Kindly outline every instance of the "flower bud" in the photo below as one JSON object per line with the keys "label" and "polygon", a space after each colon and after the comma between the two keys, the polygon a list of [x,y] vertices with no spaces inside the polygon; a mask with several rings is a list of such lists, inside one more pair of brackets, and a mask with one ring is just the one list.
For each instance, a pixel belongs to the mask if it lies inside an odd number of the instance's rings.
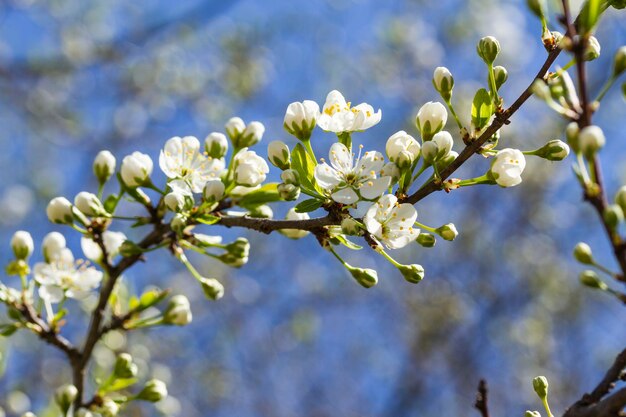
{"label": "flower bud", "polygon": [[386,143],[386,152],[389,159],[396,164],[399,169],[404,169],[410,167],[417,158],[419,158],[420,152],[420,146],[418,141],[404,131],[398,131],[389,138]]}
{"label": "flower bud", "polygon": [[508,72],[505,67],[501,66],[496,66],[493,68],[494,74],[494,80],[496,85],[496,89],[499,90],[502,85],[508,80]]}
{"label": "flower bud", "polygon": [[238,143],[239,139],[246,127],[245,123],[241,118],[237,117],[232,117],[234,118],[229,119],[225,125],[225,130],[231,141],[234,144]]}
{"label": "flower bud", "polygon": [[417,243],[424,247],[429,248],[433,247],[436,243],[436,239],[435,236],[429,233],[419,233],[419,234],[416,240]]}
{"label": "flower bud", "polygon": [[88,409],[84,408],[80,408],[75,414],[75,417],[93,417],[93,413],[91,413]]}
{"label": "flower bud", "polygon": [[284,119],[284,128],[291,134],[301,140],[309,140],[312,131],[316,125],[318,117],[320,116],[320,110],[319,106],[316,102],[309,100],[291,103],[288,107]]}
{"label": "flower bud", "polygon": [[614,56],[613,71],[613,77],[617,77],[626,71],[626,46],[621,46],[617,51]]}
{"label": "flower bud", "polygon": [[477,53],[483,60],[487,65],[492,65],[498,55],[500,51],[500,45],[498,41],[495,37],[491,36],[487,36],[482,38],[477,45]]}
{"label": "flower bud", "polygon": [[437,67],[434,71],[432,82],[437,92],[441,95],[444,100],[449,101],[451,98],[454,85],[454,79],[450,71],[445,67]]}
{"label": "flower bud", "polygon": [[579,125],[575,122],[570,122],[566,128],[566,138],[568,143],[573,151],[577,154],[580,152],[579,133]]}
{"label": "flower bud", "polygon": [[540,79],[536,79],[532,84],[531,89],[532,94],[538,98],[544,101],[552,100],[551,92],[549,87],[544,81]]}
{"label": "flower bud", "polygon": [[454,161],[459,155],[458,153],[454,151],[450,151],[444,157],[437,161],[435,165],[439,170],[443,170],[444,169]]}
{"label": "flower bud", "polygon": [[[289,238],[294,239],[299,239],[304,237],[310,233],[304,230],[294,229],[281,229],[280,233]],[[306,220],[311,218],[307,213],[296,213],[295,208],[291,208],[287,213],[286,218],[288,220]]]}
{"label": "flower bud", "polygon": [[615,203],[619,205],[625,213],[626,211],[626,186],[622,186],[618,191],[615,196]]}
{"label": "flower bud", "polygon": [[225,186],[223,182],[217,179],[207,181],[204,187],[203,192],[203,198],[208,202],[216,202],[222,199],[224,195],[225,190]]}
{"label": "flower bud", "polygon": [[216,279],[212,278],[200,278],[199,281],[201,285],[203,291],[207,299],[214,300],[218,300],[223,297],[224,293],[224,288],[222,284]]}
{"label": "flower bud", "polygon": [[42,242],[42,249],[45,262],[49,263],[54,260],[59,258],[61,256],[61,252],[66,248],[66,239],[61,233],[57,232],[52,232],[47,234],[44,238]]}
{"label": "flower bud", "polygon": [[150,379],[146,384],[141,392],[137,395],[136,399],[141,400],[152,402],[156,402],[160,401],[168,396],[168,393],[166,385],[163,381],[156,379]]}
{"label": "flower bud", "polygon": [[116,164],[116,159],[112,153],[107,150],[103,150],[97,154],[93,164],[93,169],[94,173],[100,184],[104,184],[111,176],[115,172]]}
{"label": "flower bud", "polygon": [[287,169],[281,173],[280,177],[282,181],[286,184],[300,185],[300,180],[298,172],[292,169]]}
{"label": "flower bud", "polygon": [[257,121],[253,121],[246,126],[243,132],[239,136],[237,141],[233,141],[233,146],[238,149],[253,146],[261,140],[263,135],[265,131],[265,128],[263,124]]}
{"label": "flower bud", "polygon": [[58,388],[55,392],[54,399],[57,404],[61,410],[63,415],[66,415],[70,407],[76,398],[78,394],[78,390],[75,386],[70,384],[66,384]]}
{"label": "flower bud", "polygon": [[185,208],[186,202],[186,195],[182,194],[183,193],[173,191],[169,193],[164,196],[164,202],[167,208],[171,211],[176,213],[181,211]]}
{"label": "flower bud", "polygon": [[616,204],[609,204],[605,209],[603,216],[604,220],[606,224],[611,230],[615,230],[618,226],[624,219],[624,213],[620,206]]}
{"label": "flower bud", "polygon": [[248,257],[250,249],[250,243],[246,238],[240,237],[234,241],[225,246],[225,250],[231,254],[238,257]]}
{"label": "flower bud", "polygon": [[163,314],[163,323],[173,325],[184,326],[192,322],[192,314],[189,301],[184,295],[176,295],[171,298],[167,307]]}
{"label": "flower bud", "polygon": [[543,400],[543,399],[547,398],[548,392],[548,382],[546,377],[542,376],[539,376],[534,378],[532,382],[534,391],[535,391],[539,398]]}
{"label": "flower bud", "polygon": [[102,417],[116,417],[120,410],[120,406],[113,400],[109,398],[105,398],[99,408],[99,412]]}
{"label": "flower bud", "polygon": [[579,132],[578,137],[579,144],[581,152],[588,158],[593,157],[594,154],[604,146],[605,142],[605,137],[602,129],[597,126],[593,125],[584,128]]}
{"label": "flower bud", "polygon": [[117,356],[116,360],[113,373],[116,378],[126,379],[135,377],[138,373],[138,369],[137,364],[133,363],[133,359],[131,355],[127,353],[121,353]]}
{"label": "flower bud", "polygon": [[560,140],[551,140],[545,145],[541,148],[536,151],[535,155],[548,160],[553,161],[560,161],[566,158],[569,154],[570,149],[567,144]]}
{"label": "flower bud", "polygon": [[217,259],[226,265],[235,268],[239,268],[244,265],[248,262],[248,256],[236,256],[230,253],[226,253],[219,255]]}
{"label": "flower bud", "polygon": [[601,46],[599,42],[596,37],[590,36],[585,50],[584,57],[584,61],[591,61],[597,59],[600,55],[601,50]]}
{"label": "flower bud", "polygon": [[74,205],[84,214],[88,216],[94,216],[105,215],[107,214],[102,203],[98,197],[94,194],[84,191],[77,194],[74,200]]}
{"label": "flower bud", "polygon": [[388,162],[388,163],[384,165],[380,172],[380,176],[386,176],[391,177],[391,183],[392,185],[396,183],[399,179],[401,174],[400,170],[396,164],[392,162]]}
{"label": "flower bud", "polygon": [[370,288],[376,285],[378,281],[377,271],[373,270],[374,269],[365,268],[349,267],[348,269],[351,274],[356,281],[362,286],[366,288]]}
{"label": "flower bud", "polygon": [[280,198],[286,201],[293,201],[298,199],[301,191],[299,186],[291,184],[282,183],[277,186],[277,190]]}
{"label": "flower bud", "polygon": [[437,144],[433,141],[428,141],[423,143],[422,150],[422,156],[425,162],[429,164],[433,164],[437,159],[438,154],[439,156],[439,148]]}
{"label": "flower bud", "polygon": [[287,170],[290,166],[290,151],[288,146],[284,142],[276,140],[269,143],[268,148],[268,158],[271,163],[275,166],[282,170]]}
{"label": "flower bud", "polygon": [[21,260],[25,260],[30,257],[34,249],[34,245],[32,237],[29,232],[23,231],[16,231],[13,236],[10,243],[16,259]]}
{"label": "flower bud", "polygon": [[183,215],[179,213],[177,213],[172,219],[170,223],[170,226],[172,230],[178,234],[180,234],[183,232],[187,225],[187,218]]}
{"label": "flower bud", "polygon": [[431,141],[436,144],[438,149],[437,155],[436,159],[438,160],[444,158],[451,151],[453,144],[453,139],[450,133],[446,131],[441,131],[434,135]]}
{"label": "flower bud", "polygon": [[272,219],[273,217],[273,210],[267,205],[261,205],[256,207],[255,207],[249,211],[248,216],[250,217],[257,218],[261,218]]}
{"label": "flower bud", "polygon": [[541,414],[537,411],[532,411],[526,410],[525,415],[525,417],[541,417]]}
{"label": "flower bud", "polygon": [[458,236],[458,232],[454,224],[452,223],[448,223],[436,229],[436,233],[445,240],[448,241],[452,241]]}
{"label": "flower bud", "polygon": [[421,107],[418,112],[416,118],[416,123],[422,137],[423,141],[429,141],[433,135],[443,129],[447,121],[447,111],[443,104],[436,102],[428,102]]}
{"label": "flower bud", "polygon": [[72,206],[71,202],[64,197],[54,197],[50,202],[47,207],[46,211],[48,218],[52,223],[61,224],[69,224],[73,223],[73,219]]}
{"label": "flower bud", "polygon": [[120,174],[125,185],[132,188],[148,184],[149,183],[153,168],[153,161],[149,156],[140,152],[133,152],[131,155],[127,155],[122,161],[120,170]]}
{"label": "flower bud", "polygon": [[423,280],[424,276],[424,269],[421,265],[417,264],[412,264],[410,265],[402,265],[398,268],[401,273],[407,282],[416,284]]}
{"label": "flower bud", "polygon": [[228,147],[228,141],[225,135],[221,133],[217,132],[213,132],[206,136],[205,141],[205,151],[209,157],[218,159],[223,157],[227,153]]}
{"label": "flower bud", "polygon": [[363,230],[359,224],[356,220],[350,217],[345,217],[341,223],[341,227],[342,233],[347,234],[345,235],[359,236],[363,234]]}
{"label": "flower bud", "polygon": [[594,262],[592,251],[588,244],[583,242],[579,242],[575,247],[573,253],[575,259],[579,262],[583,264],[593,264]]}
{"label": "flower bud", "polygon": [[594,289],[607,290],[608,288],[607,284],[603,282],[595,271],[589,270],[584,270],[579,276],[580,283],[586,286]]}

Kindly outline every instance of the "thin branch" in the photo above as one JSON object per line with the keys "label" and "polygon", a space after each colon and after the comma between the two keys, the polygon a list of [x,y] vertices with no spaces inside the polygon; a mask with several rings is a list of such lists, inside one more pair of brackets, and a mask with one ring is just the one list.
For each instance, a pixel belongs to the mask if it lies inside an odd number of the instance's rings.
{"label": "thin branch", "polygon": [[[418,202],[433,192],[441,190],[442,181],[448,178],[464,163],[482,147],[503,125],[508,124],[511,117],[525,102],[532,94],[531,90],[532,82],[509,108],[497,114],[491,125],[476,139],[469,143],[452,163],[440,172],[440,180],[433,179],[428,183],[417,191],[403,200],[403,202],[414,204]],[[544,63],[541,68],[533,79],[533,83],[536,79],[543,79],[558,56],[562,51],[556,46],[548,55]]]}
{"label": "thin branch", "polygon": [[487,384],[485,380],[481,379],[479,383],[478,388],[476,399],[474,406],[480,413],[482,417],[490,417],[488,406],[488,393]]}
{"label": "thin branch", "polygon": [[244,216],[240,217],[226,216],[221,218],[217,224],[229,227],[242,227],[268,234],[274,231],[286,229],[296,229],[317,232],[322,230],[327,226],[336,225],[340,224],[340,220],[330,215],[322,217],[303,220],[280,220],[257,218],[248,217]]}

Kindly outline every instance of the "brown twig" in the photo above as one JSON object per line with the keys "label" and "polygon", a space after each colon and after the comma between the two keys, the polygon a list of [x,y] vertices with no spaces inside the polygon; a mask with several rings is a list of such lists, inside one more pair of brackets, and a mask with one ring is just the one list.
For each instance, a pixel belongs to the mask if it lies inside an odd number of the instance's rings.
{"label": "brown twig", "polygon": [[490,417],[488,406],[488,390],[486,381],[482,378],[479,382],[476,399],[474,406],[480,413],[482,417]]}

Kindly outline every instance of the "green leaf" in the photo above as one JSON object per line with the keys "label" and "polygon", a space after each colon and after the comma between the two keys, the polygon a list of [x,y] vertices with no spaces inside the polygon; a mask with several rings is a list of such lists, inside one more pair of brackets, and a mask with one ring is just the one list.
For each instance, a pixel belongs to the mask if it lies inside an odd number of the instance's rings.
{"label": "green leaf", "polygon": [[154,289],[144,292],[141,296],[139,301],[142,311],[157,304],[165,298],[169,293],[169,291],[163,291]]}
{"label": "green leaf", "polygon": [[140,227],[144,225],[148,224],[153,220],[149,217],[139,217],[136,222],[131,225],[132,228],[135,228]]}
{"label": "green leaf", "polygon": [[211,225],[216,223],[220,221],[220,217],[216,216],[206,213],[203,213],[193,218],[200,223],[208,225]]}
{"label": "green leaf", "polygon": [[358,245],[353,242],[349,240],[343,235],[337,235],[330,239],[332,243],[336,244],[340,244],[343,245],[352,250],[358,250],[362,249],[362,246]]}
{"label": "green leaf", "polygon": [[312,199],[308,199],[301,202],[295,206],[295,211],[298,213],[307,213],[315,210],[319,208],[320,208],[323,203],[323,201],[319,199],[311,198]]}
{"label": "green leaf", "polygon": [[601,15],[602,11],[602,0],[587,0],[584,5],[580,13],[579,23],[580,29],[581,34],[586,34],[592,31],[597,24]]}
{"label": "green leaf", "polygon": [[492,115],[494,110],[493,107],[492,98],[489,92],[485,88],[478,90],[473,100],[471,113],[472,123],[473,127],[477,130],[480,130],[486,126]]}
{"label": "green leaf", "polygon": [[126,378],[124,379],[117,379],[105,388],[105,392],[118,391],[124,389],[136,383],[139,380],[136,378]]}
{"label": "green leaf", "polygon": [[67,309],[60,309],[55,315],[52,321],[54,323],[58,323],[67,313]]}
{"label": "green leaf", "polygon": [[114,213],[116,207],[119,201],[119,199],[117,195],[113,194],[107,197],[103,203],[105,210],[109,213]]}
{"label": "green leaf", "polygon": [[314,176],[314,169],[317,164],[307,152],[302,144],[298,143],[293,149],[292,156],[291,168],[297,171],[300,177],[300,183],[302,190],[310,194],[320,195],[320,193],[318,188],[315,183]]}
{"label": "green leaf", "polygon": [[19,328],[20,327],[16,324],[2,324],[4,325],[0,325],[0,336],[7,337],[8,337],[15,333]]}
{"label": "green leaf", "polygon": [[264,185],[260,188],[245,195],[238,200],[238,205],[245,208],[252,209],[257,207],[261,205],[273,202],[280,201],[280,197],[277,190],[278,183],[269,183]]}

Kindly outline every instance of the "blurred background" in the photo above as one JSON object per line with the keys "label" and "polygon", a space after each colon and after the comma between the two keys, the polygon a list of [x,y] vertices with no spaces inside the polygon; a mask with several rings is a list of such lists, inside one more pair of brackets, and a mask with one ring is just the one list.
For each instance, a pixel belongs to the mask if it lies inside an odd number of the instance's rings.
{"label": "blurred background", "polygon": [[[414,245],[397,253],[399,261],[424,265],[428,277],[417,286],[406,283],[397,271],[368,251],[344,253],[349,263],[379,269],[380,284],[367,291],[357,285],[339,264],[310,237],[294,242],[280,235],[262,236],[240,230],[208,229],[232,239],[243,234],[252,241],[251,262],[237,271],[205,259],[192,258],[203,274],[221,279],[227,291],[221,302],[206,302],[184,267],[168,256],[150,255],[147,264],[128,271],[124,283],[139,293],[147,284],[168,287],[191,298],[194,320],[188,327],[111,335],[96,351],[96,368],[110,366],[115,351],[130,351],[139,362],[142,375],[165,379],[172,396],[156,406],[161,416],[418,416],[471,415],[478,380],[485,377],[490,385],[490,405],[495,415],[539,408],[530,380],[541,373],[550,379],[551,405],[557,415],[595,383],[625,344],[624,307],[610,297],[580,287],[571,251],[580,238],[588,241],[599,259],[614,267],[607,242],[590,207],[585,206],[567,161],[560,163],[530,160],[520,188],[477,187],[433,195],[417,205],[420,221],[435,226],[453,221],[461,233],[455,243],[440,241],[431,250]],[[47,232],[60,229],[48,223],[44,209],[51,197],[96,189],[90,166],[97,151],[108,148],[119,158],[138,149],[156,158],[165,140],[174,135],[206,136],[234,115],[263,122],[268,130],[257,151],[265,155],[265,145],[274,138],[294,143],[281,126],[287,103],[311,98],[322,105],[329,90],[339,89],[355,104],[365,101],[384,111],[381,124],[353,137],[356,143],[383,150],[386,139],[400,128],[416,135],[413,119],[421,103],[439,98],[430,83],[434,67],[447,66],[456,78],[454,103],[463,120],[469,120],[469,103],[476,89],[487,84],[484,65],[475,54],[475,43],[484,35],[495,35],[503,47],[498,62],[510,71],[502,94],[509,105],[529,83],[545,58],[538,22],[519,0],[402,0],[232,1],[2,0],[0,4],[0,230],[2,265],[10,259],[9,238],[16,229],[30,229],[38,242]],[[59,353],[24,332],[2,341],[2,376],[0,380],[0,405],[10,417],[31,410],[48,416],[51,389],[70,380],[69,368]],[[561,136],[564,122],[532,98],[503,132],[502,145],[532,149]],[[623,137],[626,107],[617,90],[608,93],[596,121],[606,132],[605,173],[611,196],[626,179]],[[597,92],[608,75],[613,52],[626,41],[625,14],[609,13],[598,32],[603,55],[590,64],[591,88]],[[487,162],[477,157],[461,169],[459,177],[485,173]],[[319,155],[325,154],[334,136],[318,131],[312,142]],[[130,407],[124,415],[158,415],[154,407]],[[67,333],[79,339],[87,319],[75,319]],[[67,233],[70,246],[79,254],[79,235]],[[275,207],[276,217],[283,216],[289,204]],[[142,231],[132,230],[128,236],[139,239]],[[463,148],[457,134],[456,150]]]}

